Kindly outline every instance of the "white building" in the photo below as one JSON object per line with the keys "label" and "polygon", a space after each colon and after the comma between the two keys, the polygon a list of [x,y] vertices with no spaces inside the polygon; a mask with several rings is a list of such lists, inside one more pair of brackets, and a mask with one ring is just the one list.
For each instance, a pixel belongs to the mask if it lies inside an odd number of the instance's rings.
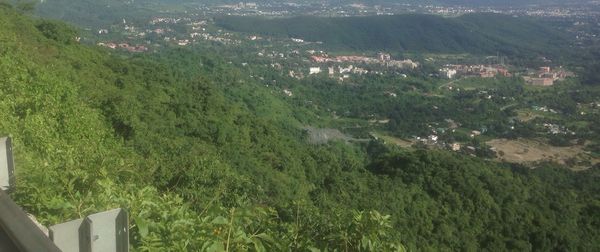
{"label": "white building", "polygon": [[328,69],[328,73],[330,76],[335,74],[335,70],[334,67],[329,67]]}
{"label": "white building", "polygon": [[459,151],[461,150],[461,146],[460,143],[455,143],[451,144],[451,149],[454,151]]}
{"label": "white building", "polygon": [[429,141],[432,142],[437,142],[438,138],[438,136],[436,135],[429,135],[428,138]]}
{"label": "white building", "polygon": [[285,89],[283,91],[285,95],[287,95],[289,97],[293,96],[293,92],[291,90]]}
{"label": "white building", "polygon": [[341,67],[339,68],[339,72],[340,74],[349,73],[354,69],[354,66],[351,65],[346,68]]}
{"label": "white building", "polygon": [[378,59],[381,61],[387,61],[391,60],[391,55],[387,53],[380,52],[379,54],[378,52]]}
{"label": "white building", "polygon": [[368,70],[361,68],[357,67],[353,69],[352,72],[353,73],[361,75],[363,74],[367,74],[368,72]]}
{"label": "white building", "polygon": [[319,67],[310,67],[309,69],[309,73],[310,75],[314,74],[318,74],[321,73],[321,68]]}
{"label": "white building", "polygon": [[453,69],[445,68],[441,69],[440,70],[441,75],[449,79],[450,79],[454,78],[457,73],[457,70]]}

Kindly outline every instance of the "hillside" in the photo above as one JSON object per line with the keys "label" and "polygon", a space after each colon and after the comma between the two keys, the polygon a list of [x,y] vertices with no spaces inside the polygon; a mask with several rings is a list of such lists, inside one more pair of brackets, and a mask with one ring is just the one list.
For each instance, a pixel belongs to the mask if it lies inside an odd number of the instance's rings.
{"label": "hillside", "polygon": [[224,16],[215,19],[217,24],[227,29],[235,31],[268,35],[301,38],[308,41],[323,41],[326,47],[336,50],[374,51],[379,50],[402,52],[406,51],[415,52],[460,53],[466,52],[476,54],[493,54],[500,53],[510,55],[522,54],[527,55],[538,53],[543,54],[553,54],[569,43],[564,35],[530,19],[493,14],[472,14],[454,18],[446,18],[430,15],[416,15],[407,15],[332,18],[306,16],[290,18],[277,18],[269,19],[258,17]]}
{"label": "hillside", "polygon": [[109,27],[115,24],[121,23],[124,18],[128,21],[141,21],[149,17],[155,13],[149,10],[159,4],[159,1],[150,0],[138,1],[128,1],[106,0],[97,1],[87,0],[45,0],[35,4],[35,13],[39,16],[47,18],[58,19],[87,28]]}
{"label": "hillside", "polygon": [[[400,1],[415,4],[427,4],[448,5],[471,6],[490,6],[505,7],[526,6],[543,5],[564,4],[564,1],[552,0],[429,0],[425,1],[407,0]],[[392,0],[369,0],[363,2],[384,3],[398,3],[398,1]],[[585,0],[570,0],[569,3],[585,3]]]}
{"label": "hillside", "polygon": [[539,163],[536,169],[493,162],[439,150],[412,150],[396,148],[375,140],[365,143],[349,144],[341,141],[316,146],[307,142],[303,125],[324,125],[323,119],[306,110],[293,106],[212,52],[173,48],[157,54],[139,55],[121,54],[79,44],[74,39],[76,33],[73,28],[60,22],[34,19],[19,14],[6,4],[0,7],[0,134],[13,136],[18,184],[10,196],[47,226],[115,207],[124,207],[131,215],[131,246],[138,251],[172,250],[177,251],[333,251],[472,250],[599,250],[600,171],[597,167],[577,173],[551,163]]}

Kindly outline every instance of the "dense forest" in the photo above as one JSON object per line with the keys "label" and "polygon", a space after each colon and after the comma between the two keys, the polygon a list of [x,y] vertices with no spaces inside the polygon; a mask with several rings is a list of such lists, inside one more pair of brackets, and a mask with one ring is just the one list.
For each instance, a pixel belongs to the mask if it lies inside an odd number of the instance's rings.
{"label": "dense forest", "polygon": [[115,207],[124,207],[131,216],[131,246],[140,251],[172,250],[177,251],[308,251],[497,250],[569,250],[600,251],[600,167],[576,173],[552,163],[538,163],[535,168],[499,163],[439,150],[410,150],[386,145],[377,140],[361,143],[330,142],[319,146],[307,143],[303,125],[318,125],[322,119],[309,110],[288,103],[213,53],[174,48],[159,53],[143,55],[118,54],[76,43],[77,31],[64,23],[30,18],[3,4],[0,10],[0,134],[13,136],[18,181],[12,198],[47,226]]}
{"label": "dense forest", "polygon": [[564,34],[529,18],[518,18],[498,14],[481,13],[464,15],[454,18],[446,18],[432,15],[414,14],[387,16],[348,17],[336,18],[303,16],[290,18],[275,18],[232,16],[215,17],[216,24],[230,30],[251,33],[298,38],[313,42],[322,41],[325,46],[333,50],[373,51],[382,50],[400,52],[428,52],[490,54],[520,55],[522,57],[533,54],[540,54],[549,55],[563,53],[562,48],[569,43]]}

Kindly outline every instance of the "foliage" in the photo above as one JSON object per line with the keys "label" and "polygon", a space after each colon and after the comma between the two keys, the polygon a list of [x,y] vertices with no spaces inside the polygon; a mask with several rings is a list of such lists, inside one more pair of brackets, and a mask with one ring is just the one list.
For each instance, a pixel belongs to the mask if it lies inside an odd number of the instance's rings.
{"label": "foliage", "polygon": [[[535,170],[494,163],[441,151],[410,151],[391,148],[375,141],[359,144],[336,142],[317,146],[306,143],[301,127],[308,122],[323,123],[321,118],[278,96],[213,53],[173,49],[154,55],[114,55],[67,40],[72,34],[60,24],[32,20],[7,7],[0,7],[0,125],[0,133],[12,135],[14,141],[18,183],[13,198],[47,226],[115,207],[122,207],[130,211],[131,246],[138,251],[172,250],[179,251],[307,251],[502,250],[599,250],[598,195],[598,168],[576,174],[553,164],[539,164]],[[415,97],[416,105],[424,108],[432,104]],[[427,88],[427,81],[415,80],[415,84]]]}

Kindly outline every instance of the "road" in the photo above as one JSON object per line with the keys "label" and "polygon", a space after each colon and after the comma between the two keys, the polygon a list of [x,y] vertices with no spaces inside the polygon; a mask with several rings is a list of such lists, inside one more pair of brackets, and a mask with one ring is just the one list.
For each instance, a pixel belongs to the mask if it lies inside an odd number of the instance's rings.
{"label": "road", "polygon": [[457,81],[461,80],[463,78],[458,78],[460,79],[455,79],[442,85],[437,88],[440,89],[441,89],[450,85]]}

